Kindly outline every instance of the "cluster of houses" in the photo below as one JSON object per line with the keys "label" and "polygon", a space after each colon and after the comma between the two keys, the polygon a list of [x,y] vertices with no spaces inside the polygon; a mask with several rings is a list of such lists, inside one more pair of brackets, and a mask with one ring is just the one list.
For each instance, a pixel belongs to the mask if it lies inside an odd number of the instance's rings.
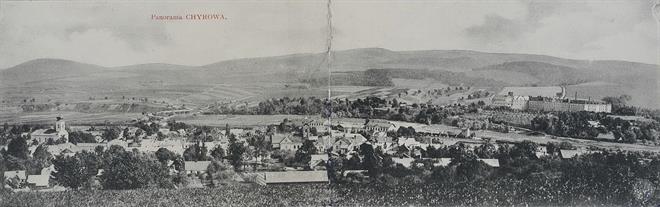
{"label": "cluster of houses", "polygon": [[54,173],[54,166],[51,166],[43,168],[42,169],[39,175],[29,175],[26,170],[5,171],[3,175],[5,180],[4,185],[5,183],[5,188],[13,188],[26,189],[24,190],[31,189],[45,189],[50,187],[50,176],[53,171]]}
{"label": "cluster of houses", "polygon": [[[473,149],[483,144],[485,140],[465,139],[444,139],[438,143],[436,136],[454,134],[470,134],[469,128],[466,132],[453,128],[439,128],[410,123],[393,122],[382,120],[344,119],[337,119],[329,120],[317,118],[303,118],[305,119],[284,120],[284,124],[288,125],[300,133],[273,133],[268,136],[272,149],[294,151],[300,149],[305,141],[312,141],[320,154],[311,155],[310,167],[314,171],[301,171],[293,169],[280,172],[256,172],[243,176],[244,180],[264,185],[268,184],[306,182],[329,182],[325,170],[325,164],[329,159],[328,154],[342,154],[350,157],[364,143],[370,144],[388,154],[393,156],[393,161],[406,167],[412,167],[417,159],[424,159],[421,152],[431,146],[438,148],[455,144],[461,142],[468,147]],[[128,150],[137,150],[141,152],[154,153],[161,148],[165,148],[177,154],[183,154],[187,148],[200,142],[190,142],[183,139],[142,139],[138,144],[125,139],[119,138],[108,142],[92,143],[79,143],[75,144],[68,142],[60,144],[49,145],[47,149],[52,155],[73,155],[84,150],[89,151],[94,151],[99,147],[108,148],[113,145],[119,145]],[[256,130],[265,130],[264,128],[246,129],[233,128],[229,130],[216,129],[212,130],[213,141],[200,143],[209,149],[213,149],[218,146],[229,149],[228,132],[234,135],[239,141],[243,140]],[[5,178],[17,180],[33,188],[45,188],[49,186],[49,176],[53,169],[52,166],[43,169],[41,175],[27,175],[25,171],[8,171],[4,173]],[[211,161],[185,161],[185,170],[189,175],[206,173]],[[401,127],[414,127],[416,133],[427,135],[422,138],[403,137],[393,138],[387,134],[396,131]],[[54,126],[55,135],[67,134],[63,119],[58,118]],[[570,158],[586,152],[577,150],[561,150],[561,157]],[[451,158],[433,158],[432,163],[436,166],[447,166],[451,162]],[[491,167],[499,167],[499,161],[495,159],[478,159]],[[183,129],[176,132],[170,132],[163,127],[163,133],[187,134]],[[548,155],[541,147],[537,153],[538,157]],[[33,153],[37,146],[29,146],[30,153]],[[362,134],[370,134],[369,140]],[[42,136],[39,140],[44,141]]]}

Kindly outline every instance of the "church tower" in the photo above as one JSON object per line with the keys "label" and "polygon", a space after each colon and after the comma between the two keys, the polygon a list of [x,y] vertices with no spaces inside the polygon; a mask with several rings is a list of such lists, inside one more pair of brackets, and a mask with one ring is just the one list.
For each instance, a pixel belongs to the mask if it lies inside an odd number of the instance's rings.
{"label": "church tower", "polygon": [[55,128],[57,135],[58,139],[60,138],[64,138],[68,143],[69,134],[66,130],[65,126],[65,122],[62,117],[57,117],[57,122],[56,120]]}
{"label": "church tower", "polygon": [[58,117],[55,119],[57,119],[55,127],[55,130],[58,132],[64,131],[65,129],[65,122],[62,117]]}

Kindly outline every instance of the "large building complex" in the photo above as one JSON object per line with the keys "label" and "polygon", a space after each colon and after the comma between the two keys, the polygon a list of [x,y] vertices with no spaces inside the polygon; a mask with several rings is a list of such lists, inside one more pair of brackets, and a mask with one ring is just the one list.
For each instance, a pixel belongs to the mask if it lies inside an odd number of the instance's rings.
{"label": "large building complex", "polygon": [[505,107],[517,110],[544,111],[581,111],[600,112],[611,113],[611,104],[597,101],[580,99],[569,99],[565,98],[565,89],[562,87],[506,87],[497,95],[492,98],[492,106],[499,107]]}
{"label": "large building complex", "polygon": [[542,97],[530,97],[528,105],[528,110],[537,111],[571,111],[569,112],[580,111],[601,112],[610,113],[611,111],[611,105],[603,102],[587,100],[579,99],[575,99],[571,100],[567,99],[553,99]]}

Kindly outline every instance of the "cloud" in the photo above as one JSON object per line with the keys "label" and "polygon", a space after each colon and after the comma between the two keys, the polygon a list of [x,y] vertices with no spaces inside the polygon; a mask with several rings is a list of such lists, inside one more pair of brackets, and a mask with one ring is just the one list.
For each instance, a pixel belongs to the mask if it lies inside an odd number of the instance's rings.
{"label": "cloud", "polygon": [[[162,3],[150,2],[82,2],[48,1],[26,2],[4,1],[0,10],[0,68],[6,68],[32,59],[45,57],[69,59],[107,66],[116,66],[152,62],[159,62],[190,65],[200,65],[228,59],[324,51],[326,36],[326,5],[324,1],[302,2],[298,1],[200,2],[189,3],[177,2]],[[369,47],[382,47],[393,50],[465,49],[492,52],[525,53],[543,54],[576,59],[620,59],[645,62],[657,62],[657,26],[651,15],[651,6],[646,0],[628,1],[544,1],[514,0],[502,1],[482,0],[460,1],[340,1],[333,1],[333,19],[335,35],[333,45],[335,50]],[[160,22],[150,20],[150,14],[173,15],[200,13],[224,13],[230,20],[219,23],[187,22]]]}
{"label": "cloud", "polygon": [[522,35],[528,30],[528,27],[519,22],[496,15],[487,15],[483,24],[473,26],[466,29],[465,31],[468,36],[475,39],[480,42],[485,43],[493,42],[497,42],[505,40],[514,40]]}
{"label": "cloud", "polygon": [[506,18],[493,14],[485,15],[481,23],[466,28],[463,32],[472,48],[488,51],[499,52],[532,53],[552,55],[562,57],[581,59],[618,59],[651,63],[657,62],[657,51],[658,45],[656,32],[651,13],[651,5],[646,1],[578,1],[574,2],[564,1],[520,1],[526,14],[511,18]]}

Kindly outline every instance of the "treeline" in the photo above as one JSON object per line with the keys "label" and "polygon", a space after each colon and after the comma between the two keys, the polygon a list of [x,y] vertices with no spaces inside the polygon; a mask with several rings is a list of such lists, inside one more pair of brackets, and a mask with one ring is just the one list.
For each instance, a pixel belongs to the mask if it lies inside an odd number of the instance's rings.
{"label": "treeline", "polygon": [[636,121],[626,120],[616,117],[611,117],[604,113],[582,112],[555,112],[537,116],[531,122],[530,128],[534,130],[542,131],[549,134],[559,136],[589,139],[595,139],[601,134],[612,133],[614,140],[609,141],[613,141],[629,143],[635,143],[639,141],[650,142],[655,143],[658,139],[660,127],[660,123],[654,120],[644,121]]}
{"label": "treeline", "polygon": [[[552,145],[553,150],[549,156],[539,158],[535,154],[537,145],[530,142],[522,142],[509,147],[505,145],[498,148],[484,145],[473,150],[457,145],[429,154],[435,157],[451,157],[452,161],[446,166],[434,165],[433,159],[416,159],[409,168],[391,161],[392,158],[378,150],[366,145],[360,147],[358,162],[359,169],[366,170],[366,173],[349,173],[345,176],[340,172],[346,169],[348,161],[341,161],[342,157],[332,157],[329,165],[333,182],[343,186],[352,186],[365,190],[377,188],[390,193],[395,192],[410,197],[421,197],[428,198],[448,196],[458,200],[464,205],[476,205],[487,202],[499,205],[528,204],[533,206],[544,205],[579,205],[589,203],[629,206],[644,205],[653,199],[658,200],[653,195],[660,184],[660,176],[657,172],[660,167],[660,158],[655,154],[609,151],[583,155],[570,159],[561,159],[556,152],[558,145]],[[485,157],[497,158],[501,166],[494,168],[476,159]],[[426,205],[438,205],[432,201]],[[382,196],[379,192],[376,197]]]}
{"label": "treeline", "polygon": [[284,114],[309,115],[318,115],[351,118],[359,118],[382,119],[415,122],[427,124],[433,124],[440,123],[447,117],[477,112],[478,109],[485,107],[484,103],[464,105],[457,104],[452,106],[438,107],[430,105],[413,103],[409,105],[401,103],[396,99],[389,100],[371,96],[363,99],[350,100],[346,99],[335,99],[330,102],[326,99],[322,99],[314,97],[308,97],[292,98],[286,97],[278,99],[272,99],[260,102],[256,107],[239,109],[227,108],[216,108],[208,113],[217,114],[257,114],[261,115]]}
{"label": "treeline", "polygon": [[588,139],[592,139],[598,136],[600,132],[605,133],[605,131],[596,127],[589,123],[589,121],[596,121],[603,118],[607,115],[603,113],[596,113],[586,112],[559,112],[552,114],[544,114],[538,116],[531,121],[531,129],[545,132],[552,135]]}
{"label": "treeline", "polygon": [[[392,79],[389,75],[387,71],[376,69],[369,69],[365,71],[359,71],[341,72],[333,73],[330,80],[332,85],[342,85],[365,86],[374,86],[389,87],[394,86]],[[315,87],[321,87],[328,86],[328,76],[324,77],[307,78],[299,80],[303,83],[308,84]]]}

